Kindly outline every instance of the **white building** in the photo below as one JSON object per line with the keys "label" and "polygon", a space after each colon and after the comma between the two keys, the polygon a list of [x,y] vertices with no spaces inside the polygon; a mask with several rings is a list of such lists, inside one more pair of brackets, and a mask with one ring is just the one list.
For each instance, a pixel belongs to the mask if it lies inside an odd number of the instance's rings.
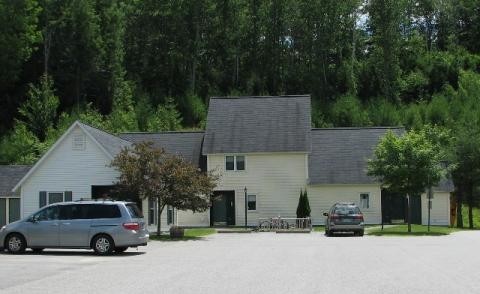
{"label": "white building", "polygon": [[[256,226],[258,219],[277,216],[295,217],[300,191],[307,189],[314,224],[324,224],[323,214],[335,203],[346,201],[357,203],[364,214],[366,223],[380,223],[383,217],[385,222],[405,221],[405,197],[385,193],[374,179],[366,175],[367,160],[373,155],[373,150],[381,137],[390,130],[398,134],[403,132],[403,128],[345,128],[311,129],[311,105],[309,96],[282,96],[278,97],[211,97],[205,132],[126,133],[115,136],[76,121],[38,162],[14,185],[11,195],[20,195],[20,216],[25,217],[43,206],[54,202],[106,197],[116,181],[119,173],[109,166],[112,159],[122,148],[141,141],[152,141],[155,146],[183,157],[204,170],[212,170],[219,173],[220,177],[212,207],[204,213],[195,213],[167,208],[162,215],[164,228],[173,223],[184,226],[207,226],[244,225],[246,207],[249,225]],[[431,212],[433,225],[449,225],[451,182],[443,181],[435,190]],[[412,198],[412,218],[414,223],[427,223],[427,200],[424,194]],[[142,205],[145,216],[151,226],[155,228],[155,207],[151,201],[144,200]],[[245,194],[248,202],[245,206]]]}

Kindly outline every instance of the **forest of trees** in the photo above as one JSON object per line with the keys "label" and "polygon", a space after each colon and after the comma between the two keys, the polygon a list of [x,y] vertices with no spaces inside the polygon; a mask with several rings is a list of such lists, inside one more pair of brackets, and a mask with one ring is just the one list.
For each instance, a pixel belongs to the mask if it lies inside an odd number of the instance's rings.
{"label": "forest of trees", "polygon": [[454,179],[459,194],[474,198],[480,181],[480,40],[480,0],[194,0],[2,0],[0,6],[0,164],[32,164],[76,118],[113,133],[124,131],[157,131],[204,127],[208,100],[210,96],[250,95],[311,94],[313,106],[312,120],[315,127],[338,126],[404,126],[408,129],[420,129],[426,124],[442,127],[453,134],[454,142],[450,147],[457,163]]}

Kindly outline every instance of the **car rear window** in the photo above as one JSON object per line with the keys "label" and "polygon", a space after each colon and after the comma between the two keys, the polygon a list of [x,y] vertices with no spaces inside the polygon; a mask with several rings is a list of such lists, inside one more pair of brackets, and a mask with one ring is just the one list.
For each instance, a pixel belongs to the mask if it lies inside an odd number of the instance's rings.
{"label": "car rear window", "polygon": [[143,215],[141,211],[137,206],[136,204],[132,203],[127,203],[126,206],[131,217],[134,218],[143,218]]}
{"label": "car rear window", "polygon": [[361,213],[359,208],[355,206],[336,206],[334,212],[335,214],[346,215],[359,214]]}

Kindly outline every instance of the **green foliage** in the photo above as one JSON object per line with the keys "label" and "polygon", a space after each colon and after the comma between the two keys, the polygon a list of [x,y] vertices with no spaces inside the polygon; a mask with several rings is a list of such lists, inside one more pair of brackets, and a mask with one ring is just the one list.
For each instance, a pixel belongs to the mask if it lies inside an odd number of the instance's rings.
{"label": "green foliage", "polygon": [[[442,149],[438,142],[446,135],[430,127],[426,127],[419,131],[412,130],[401,136],[396,136],[392,131],[388,132],[384,138],[382,138],[375,150],[373,158],[368,161],[368,175],[375,177],[382,183],[382,186],[404,195],[418,195],[424,193],[427,188],[437,185],[443,175],[442,161],[446,159],[446,154],[438,151]],[[410,218],[408,218],[409,230],[410,233]],[[410,211],[410,202],[407,209]]]}
{"label": "green foliage", "polygon": [[333,105],[331,109],[331,120],[336,127],[364,126],[366,126],[370,124],[367,113],[364,109],[360,101],[354,96],[346,95],[339,98]]}
{"label": "green foliage", "polygon": [[375,126],[397,126],[402,125],[401,116],[400,118],[400,113],[396,105],[386,100],[375,100],[370,102],[368,106],[367,110],[371,124]]}
{"label": "green foliage", "polygon": [[297,218],[303,218],[310,217],[311,211],[311,209],[309,203],[307,192],[307,190],[303,191],[301,190],[298,204],[296,212]]}
{"label": "green foliage", "polygon": [[57,109],[59,105],[59,98],[54,94],[53,83],[47,76],[43,76],[40,81],[40,85],[38,87],[34,85],[30,85],[30,88],[27,101],[19,108],[19,112],[22,116],[22,119],[30,131],[38,137],[40,141],[44,141],[46,136],[45,132],[54,125],[52,124],[56,118]]}
{"label": "green foliage", "polygon": [[[156,199],[158,208],[157,211],[157,219],[160,220],[162,211],[167,204],[181,210],[192,210],[193,212],[206,211],[210,206],[210,198],[216,185],[218,177],[211,173],[206,173],[201,171],[194,165],[175,155],[167,154],[165,151],[153,148],[151,143],[145,142],[138,144],[134,144],[132,148],[122,150],[112,161],[111,166],[117,169],[120,173],[117,184],[120,190],[126,191],[132,195],[137,195],[142,199]],[[161,223],[158,221],[157,234],[160,234]]]}
{"label": "green foliage", "polygon": [[33,133],[29,131],[27,126],[22,122],[17,122],[12,132],[3,138],[0,143],[0,164],[33,164],[39,157],[39,141]]}
{"label": "green foliage", "polygon": [[181,128],[181,122],[182,120],[181,115],[176,108],[176,104],[174,102],[172,98],[167,98],[165,105],[159,105],[153,116],[148,123],[148,130],[152,132],[165,131],[173,131],[177,130]]}

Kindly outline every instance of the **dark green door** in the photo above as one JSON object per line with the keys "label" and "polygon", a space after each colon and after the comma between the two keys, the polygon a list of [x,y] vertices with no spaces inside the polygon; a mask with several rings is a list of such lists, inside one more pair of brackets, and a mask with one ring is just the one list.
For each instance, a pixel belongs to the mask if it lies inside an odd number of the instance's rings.
{"label": "dark green door", "polygon": [[214,197],[210,213],[211,219],[211,226],[218,226],[235,225],[235,191],[214,191]]}
{"label": "dark green door", "polygon": [[421,196],[419,195],[414,196],[410,197],[411,201],[411,223],[414,224],[420,224],[422,223],[421,204]]}

